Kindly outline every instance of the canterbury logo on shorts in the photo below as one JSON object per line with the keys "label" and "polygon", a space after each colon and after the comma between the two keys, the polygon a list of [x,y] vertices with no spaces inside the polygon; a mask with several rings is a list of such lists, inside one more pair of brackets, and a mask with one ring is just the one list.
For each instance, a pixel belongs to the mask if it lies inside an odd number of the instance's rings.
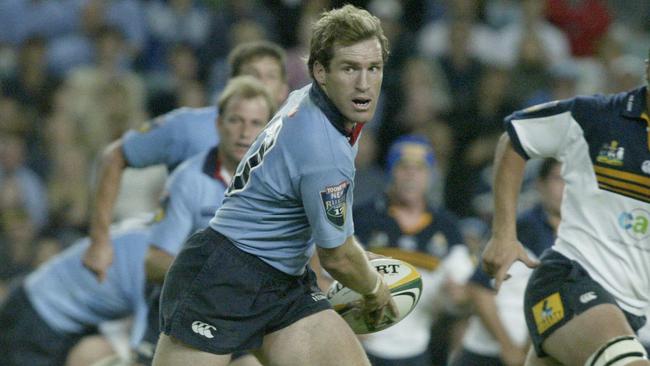
{"label": "canterbury logo on shorts", "polygon": [[214,337],[211,331],[216,329],[217,328],[209,324],[199,321],[194,321],[192,324],[192,330],[196,333],[210,339]]}

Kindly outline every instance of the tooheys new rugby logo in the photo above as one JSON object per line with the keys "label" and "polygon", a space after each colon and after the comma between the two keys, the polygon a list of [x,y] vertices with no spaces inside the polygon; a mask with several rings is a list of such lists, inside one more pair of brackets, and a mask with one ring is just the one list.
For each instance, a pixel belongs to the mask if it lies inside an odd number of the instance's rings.
{"label": "tooheys new rugby logo", "polygon": [[347,207],[346,202],[347,193],[349,186],[349,182],[343,181],[337,185],[331,186],[327,186],[324,190],[320,192],[321,199],[323,204],[328,221],[338,228],[342,228],[345,224],[346,212]]}

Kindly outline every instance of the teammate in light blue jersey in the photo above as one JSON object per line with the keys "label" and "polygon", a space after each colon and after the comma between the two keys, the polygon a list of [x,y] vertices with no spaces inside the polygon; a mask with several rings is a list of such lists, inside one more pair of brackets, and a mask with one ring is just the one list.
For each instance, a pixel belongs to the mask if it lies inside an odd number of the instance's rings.
{"label": "teammate in light blue jersey", "polygon": [[81,337],[103,322],[122,318],[135,313],[136,318],[146,315],[144,262],[149,233],[144,220],[132,220],[111,230],[111,238],[115,253],[115,259],[103,282],[99,286],[96,278],[82,264],[83,253],[90,244],[89,238],[82,239],[34,271],[19,286],[15,287],[0,309],[0,354],[3,360],[0,364],[9,366],[38,365],[58,365],[64,363],[69,350]]}
{"label": "teammate in light blue jersey", "polygon": [[[145,124],[138,130],[129,131],[121,138],[109,145],[104,151],[100,168],[98,183],[94,196],[90,230],[92,243],[84,257],[84,264],[102,280],[112,260],[112,254],[108,236],[108,228],[112,220],[112,212],[117,196],[123,170],[127,167],[139,168],[157,164],[165,164],[170,171],[184,160],[215,145],[218,141],[215,123],[218,113],[217,107],[213,106],[202,108],[182,108],[159,117]],[[250,75],[260,80],[274,97],[279,105],[286,98],[288,89],[286,80],[285,53],[279,46],[266,42],[244,43],[232,50],[229,58],[232,76]]]}
{"label": "teammate in light blue jersey", "polygon": [[321,264],[335,279],[363,295],[362,312],[372,323],[381,321],[397,311],[382,276],[372,269],[364,252],[355,240],[351,207],[357,137],[363,124],[372,118],[380,92],[384,63],[388,55],[387,42],[377,18],[365,11],[348,5],[323,14],[314,27],[311,43],[309,68],[315,83],[294,93],[255,141],[238,167],[222,205],[208,227],[189,238],[167,273],[161,299],[161,334],[154,361],[154,365],[226,365],[233,352],[253,350],[265,364],[298,365],[369,365],[368,361],[360,344],[348,325],[331,308],[325,297],[318,289],[313,271],[305,268],[316,243]]}
{"label": "teammate in light blue jersey", "polygon": [[[275,100],[260,82],[249,76],[241,76],[231,79],[219,97],[218,106],[222,112],[217,120],[216,127],[221,138],[219,145],[197,155],[182,163],[168,179],[162,201],[163,205],[156,218],[157,222],[153,225],[146,263],[147,279],[152,283],[162,283],[166,272],[172,261],[189,235],[198,230],[206,227],[217,209],[221,204],[226,190],[238,164],[256,137],[262,130],[275,111]],[[159,334],[158,321],[158,302],[153,299],[150,310],[155,317],[154,321],[144,325],[148,328],[144,341],[136,350],[139,360],[146,363]],[[136,322],[136,331],[143,327]],[[136,339],[141,334],[135,334]],[[251,358],[250,362],[257,362]]]}

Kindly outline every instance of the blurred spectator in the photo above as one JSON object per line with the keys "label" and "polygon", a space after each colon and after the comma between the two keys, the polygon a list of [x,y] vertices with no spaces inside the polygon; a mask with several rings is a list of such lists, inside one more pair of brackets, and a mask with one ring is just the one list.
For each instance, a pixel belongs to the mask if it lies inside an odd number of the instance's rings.
{"label": "blurred spectator", "polygon": [[211,15],[202,5],[200,1],[192,0],[154,0],[146,4],[147,29],[149,38],[147,43],[146,56],[149,69],[158,69],[164,65],[160,61],[164,60],[169,50],[173,45],[181,43],[197,49],[207,42],[212,20]]}
{"label": "blurred spectator", "polygon": [[37,1],[25,0],[4,0],[0,2],[0,24],[2,24],[2,32],[0,32],[0,43],[8,43],[14,46],[19,46],[26,40],[32,37],[46,37],[50,39],[72,32],[80,21],[79,16],[79,0],[41,0]]}
{"label": "blurred spectator", "polygon": [[[205,92],[204,87],[200,81],[200,76],[199,61],[195,51],[189,44],[183,43],[179,43],[168,48],[167,61],[163,69],[151,73],[146,77],[148,95],[147,108],[150,115],[160,115],[182,106],[192,106],[181,100],[182,97],[187,98],[186,92],[192,92],[194,97],[189,100],[192,104],[196,104],[197,99],[205,99]],[[197,106],[206,106],[205,102]]]}
{"label": "blurred spectator", "polygon": [[19,49],[17,67],[14,74],[4,82],[4,87],[7,93],[15,97],[22,104],[34,109],[37,113],[42,115],[48,111],[50,103],[50,98],[58,81],[48,72],[46,61],[47,44],[44,38],[38,37],[33,37],[26,40]]}
{"label": "blurred spectator", "polygon": [[617,93],[636,88],[644,83],[645,69],[644,60],[632,55],[623,55],[614,59],[609,66],[609,76],[607,84],[609,86],[608,93]]}
{"label": "blurred spectator", "polygon": [[508,65],[514,65],[529,51],[522,48],[530,47],[530,43],[534,41],[540,49],[538,53],[543,54],[545,58],[543,61],[545,65],[550,65],[562,62],[571,56],[571,52],[568,39],[564,32],[546,20],[545,16],[546,4],[545,0],[522,0],[519,5],[521,12],[521,16],[506,26],[503,30],[499,32],[499,41],[495,46],[500,48],[501,57],[503,62]]}
{"label": "blurred spectator", "polygon": [[587,57],[596,55],[600,40],[606,33],[611,21],[611,14],[605,2],[601,0],[546,0],[547,6],[547,18],[566,33],[570,43],[572,55],[576,57]]}
{"label": "blurred spectator", "polygon": [[356,206],[362,206],[377,199],[383,195],[386,187],[386,174],[384,169],[378,164],[377,157],[377,141],[374,132],[370,129],[366,129],[362,134],[358,145],[359,149],[355,161],[355,167],[354,202]]}
{"label": "blurred spectator", "polygon": [[[434,360],[430,346],[433,322],[447,312],[453,311],[464,302],[462,286],[473,270],[468,248],[463,243],[456,218],[443,209],[429,205],[426,196],[435,160],[432,149],[426,138],[416,135],[406,135],[395,141],[389,150],[387,168],[390,177],[387,193],[364,205],[355,205],[355,233],[370,251],[406,261],[417,267],[423,277],[423,288],[420,301],[411,314],[399,323],[381,332],[365,336],[362,340],[372,364],[379,366],[430,366]],[[446,339],[450,332],[442,331]],[[442,359],[433,364],[445,364]],[[446,357],[444,350],[440,357]]]}
{"label": "blurred spectator", "polygon": [[521,107],[528,107],[555,100],[567,99],[577,95],[577,87],[580,77],[580,72],[578,64],[575,61],[567,60],[561,63],[556,64],[549,69],[549,74],[550,78],[548,88],[544,89],[540,89],[533,93],[531,97],[522,103]]}
{"label": "blurred spectator", "polygon": [[125,50],[124,39],[121,32],[116,28],[107,26],[101,28],[96,38],[97,52],[97,57],[94,64],[76,69],[65,79],[70,116],[70,122],[74,123],[76,136],[75,143],[83,146],[88,160],[92,161],[104,145],[118,137],[129,127],[133,127],[146,119],[146,114],[144,108],[144,85],[140,76],[130,71],[124,70],[122,61]]}
{"label": "blurred spectator", "polygon": [[97,55],[103,51],[98,49],[97,38],[102,37],[106,31],[106,28],[111,28],[113,33],[120,33],[124,46],[122,52],[114,56],[120,59],[121,67],[129,67],[133,58],[138,55],[143,46],[145,38],[145,23],[140,3],[135,0],[78,0],[83,4],[80,13],[80,23],[75,32],[52,40],[48,52],[49,67],[56,75],[64,76],[70,71],[77,67],[90,64],[95,60],[107,55]]}
{"label": "blurred spectator", "polygon": [[445,0],[447,8],[443,17],[426,25],[420,30],[417,43],[420,53],[430,58],[434,58],[453,54],[452,48],[461,48],[463,53],[467,53],[469,58],[474,58],[483,62],[491,61],[499,57],[499,49],[493,46],[498,43],[495,32],[479,20],[479,13],[481,9],[481,4],[479,0]]}
{"label": "blurred spectator", "polygon": [[454,150],[452,155],[445,185],[445,201],[446,207],[461,217],[478,215],[471,203],[480,181],[479,177],[482,168],[491,162],[498,137],[502,130],[502,120],[514,106],[508,95],[508,89],[511,85],[508,70],[495,67],[491,67],[484,72],[477,84],[477,96],[475,102],[456,107],[448,117],[449,123],[454,132]]}
{"label": "blurred spectator", "polygon": [[531,33],[520,38],[519,53],[513,68],[512,67],[510,79],[517,82],[512,83],[508,89],[508,98],[514,102],[516,107],[520,106],[535,93],[541,90],[548,90],[550,77],[549,72],[549,66],[552,65],[551,59],[543,46],[542,41],[537,34]]}
{"label": "blurred spectator", "polygon": [[24,211],[35,231],[40,230],[47,222],[48,215],[47,200],[44,183],[42,182],[41,178],[25,165],[26,153],[24,141],[18,135],[6,134],[0,135],[0,190],[5,186],[11,186],[15,185],[17,192],[13,192],[13,188],[9,187],[7,189],[16,200],[11,202],[18,207],[11,206],[13,210]]}

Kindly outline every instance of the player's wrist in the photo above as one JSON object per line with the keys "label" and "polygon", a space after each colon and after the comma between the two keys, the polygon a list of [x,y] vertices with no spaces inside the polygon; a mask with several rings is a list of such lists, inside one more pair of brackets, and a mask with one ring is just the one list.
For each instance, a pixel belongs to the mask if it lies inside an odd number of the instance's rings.
{"label": "player's wrist", "polygon": [[378,294],[381,288],[382,283],[383,283],[381,275],[377,274],[375,284],[373,288],[369,293],[364,294],[362,295],[366,298],[372,298],[377,297]]}

